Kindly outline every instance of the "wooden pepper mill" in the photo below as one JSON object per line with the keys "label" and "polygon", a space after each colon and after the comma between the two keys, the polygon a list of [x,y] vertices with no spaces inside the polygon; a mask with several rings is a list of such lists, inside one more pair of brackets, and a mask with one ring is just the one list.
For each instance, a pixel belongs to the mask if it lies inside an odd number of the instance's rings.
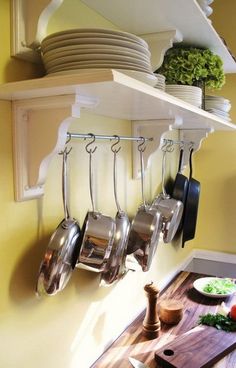
{"label": "wooden pepper mill", "polygon": [[157,300],[159,293],[159,291],[157,287],[153,285],[153,281],[149,284],[145,285],[144,289],[146,293],[147,299],[148,297],[148,302],[147,306],[146,313],[143,323],[143,330],[142,328],[143,333],[147,338],[152,339],[156,338],[159,334],[160,328],[160,322],[157,311]]}

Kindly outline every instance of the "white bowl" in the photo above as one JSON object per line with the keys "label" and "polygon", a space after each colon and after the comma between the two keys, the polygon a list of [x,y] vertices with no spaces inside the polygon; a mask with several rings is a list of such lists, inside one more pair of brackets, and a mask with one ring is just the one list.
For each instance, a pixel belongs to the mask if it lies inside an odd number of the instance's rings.
{"label": "white bowl", "polygon": [[236,292],[236,284],[235,286],[235,290],[230,292],[231,293],[223,294],[219,294],[209,293],[203,290],[206,285],[210,282],[216,280],[220,280],[223,278],[213,277],[204,277],[194,281],[193,286],[197,291],[203,295],[207,296],[211,298],[224,298],[229,296]]}

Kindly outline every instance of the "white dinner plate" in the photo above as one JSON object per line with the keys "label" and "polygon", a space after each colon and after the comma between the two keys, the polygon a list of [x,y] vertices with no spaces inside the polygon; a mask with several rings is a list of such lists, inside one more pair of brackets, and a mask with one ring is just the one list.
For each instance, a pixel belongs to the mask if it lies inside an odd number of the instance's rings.
{"label": "white dinner plate", "polygon": [[147,43],[141,38],[131,33],[115,30],[110,29],[94,28],[78,28],[76,29],[72,29],[60,31],[56,32],[45,37],[41,44],[44,44],[51,40],[55,40],[59,37],[65,38],[80,37],[86,37],[91,34],[97,36],[95,37],[100,37],[100,35],[108,37],[125,38],[133,42],[136,42],[141,44],[146,47],[148,47]]}
{"label": "white dinner plate", "polygon": [[83,54],[81,55],[65,56],[48,62],[44,61],[46,68],[67,63],[81,61],[98,61],[96,60],[104,61],[104,63],[116,61],[124,63],[127,62],[132,62],[140,66],[140,67],[144,67],[148,68],[150,67],[150,63],[142,60],[138,60],[137,58],[129,56],[124,56],[117,54]]}
{"label": "white dinner plate", "polygon": [[116,55],[125,56],[135,57],[135,58],[148,62],[150,65],[150,58],[146,55],[135,50],[131,50],[124,47],[104,46],[100,48],[77,48],[75,47],[69,50],[64,50],[60,51],[60,49],[53,50],[47,53],[46,53],[42,56],[43,60],[44,61],[48,61],[55,60],[55,59],[67,56],[73,56],[85,54],[107,54],[107,53]]}
{"label": "white dinner plate", "polygon": [[168,87],[171,88],[179,89],[188,90],[201,90],[201,88],[196,86],[186,85],[169,84],[168,84]]}
{"label": "white dinner plate", "polygon": [[168,87],[167,90],[171,93],[173,93],[179,96],[184,96],[188,97],[189,96],[191,98],[201,98],[202,96],[202,94],[201,93],[187,92],[183,92],[172,90],[171,91]]}
{"label": "white dinner plate", "polygon": [[[156,83],[156,76],[152,74],[148,73],[130,70],[120,69],[114,69],[117,71],[128,76],[138,80],[147,84],[153,87]],[[86,69],[78,70],[76,69],[72,70],[62,71],[46,75],[45,77],[59,76],[62,75],[77,74],[86,73],[94,71],[101,71],[102,69],[98,69],[94,68],[95,69]],[[109,68],[104,68],[104,69],[108,69]]]}
{"label": "white dinner plate", "polygon": [[235,289],[234,291],[227,294],[214,294],[205,292],[203,289],[209,282],[216,280],[220,280],[222,278],[212,277],[202,277],[204,278],[200,278],[194,281],[193,285],[196,290],[203,295],[207,296],[211,298],[224,298],[229,296],[233,294],[236,290],[236,286],[235,284]]}
{"label": "white dinner plate", "polygon": [[231,107],[231,105],[229,104],[225,104],[214,102],[215,103],[211,102],[205,101],[205,106],[208,110],[209,109],[211,108],[220,110],[220,111],[228,113],[230,111]]}
{"label": "white dinner plate", "polygon": [[137,66],[118,63],[112,63],[114,64],[109,63],[107,64],[103,63],[99,64],[95,63],[88,64],[86,63],[82,65],[76,63],[72,63],[71,65],[63,67],[57,67],[51,68],[47,70],[47,73],[53,73],[62,71],[77,70],[79,71],[85,69],[122,69],[126,70],[142,72],[150,74],[153,72],[149,69],[141,68]]}
{"label": "white dinner plate", "polygon": [[72,46],[76,46],[90,47],[88,46],[92,44],[103,45],[109,45],[113,46],[126,47],[132,50],[133,49],[138,51],[150,57],[150,51],[146,48],[139,44],[133,43],[129,41],[125,40],[112,39],[106,38],[99,38],[89,37],[91,38],[73,39],[64,40],[56,42],[55,42],[45,47],[40,47],[42,48],[42,52],[45,53],[58,48]]}
{"label": "white dinner plate", "polygon": [[51,45],[53,45],[57,42],[68,41],[72,41],[80,43],[83,43],[92,38],[96,40],[100,40],[101,39],[106,40],[106,42],[113,41],[120,41],[129,42],[133,44],[138,45],[143,48],[148,50],[148,45],[145,41],[140,38],[135,40],[131,38],[120,36],[110,34],[100,33],[99,34],[90,32],[92,33],[74,33],[69,35],[63,34],[65,35],[60,35],[50,39],[45,39],[41,42],[41,46],[43,50],[47,47]]}
{"label": "white dinner plate", "polygon": [[184,89],[172,88],[168,86],[170,85],[167,85],[168,90],[178,93],[183,94],[193,94],[198,95],[202,94],[202,90],[200,89],[186,89],[182,88]]}
{"label": "white dinner plate", "polygon": [[222,102],[226,102],[230,103],[230,100],[220,96],[206,95],[205,98],[206,100],[210,100]]}

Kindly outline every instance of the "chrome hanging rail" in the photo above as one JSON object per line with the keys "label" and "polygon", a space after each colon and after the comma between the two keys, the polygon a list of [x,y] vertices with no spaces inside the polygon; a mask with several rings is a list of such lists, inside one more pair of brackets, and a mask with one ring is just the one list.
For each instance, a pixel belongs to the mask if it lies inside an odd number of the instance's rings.
{"label": "chrome hanging rail", "polygon": [[[88,134],[82,133],[75,133],[67,132],[67,144],[72,138],[81,139],[88,139],[92,137],[97,140],[113,140],[117,139],[126,141],[141,142],[149,142],[154,140],[154,138],[153,137],[149,137],[147,138],[139,136],[140,137],[130,136],[110,135],[99,135],[91,133],[86,133]],[[190,141],[179,140],[175,140],[167,138],[162,138],[161,143],[165,145],[169,144],[174,145],[194,145],[194,142]]]}
{"label": "chrome hanging rail", "polygon": [[96,141],[97,139],[104,140],[113,140],[119,138],[120,140],[133,141],[138,142],[146,140],[145,141],[145,142],[149,141],[153,141],[153,138],[135,137],[126,136],[114,135],[97,135],[89,133],[87,134],[73,133],[67,132],[68,141],[69,143],[70,139],[75,138],[84,139],[91,138],[91,136],[95,137]]}
{"label": "chrome hanging rail", "polygon": [[194,145],[194,142],[192,141],[176,140],[165,138],[163,138],[162,141],[162,143],[166,145],[166,144],[177,145]]}

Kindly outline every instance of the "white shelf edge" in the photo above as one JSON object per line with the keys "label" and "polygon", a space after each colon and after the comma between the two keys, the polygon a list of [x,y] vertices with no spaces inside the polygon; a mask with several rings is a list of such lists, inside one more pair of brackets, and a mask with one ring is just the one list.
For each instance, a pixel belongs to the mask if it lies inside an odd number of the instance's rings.
{"label": "white shelf edge", "polygon": [[236,73],[236,63],[226,46],[200,7],[196,0],[145,0],[136,0],[135,8],[133,5],[133,0],[121,0],[117,1],[105,0],[81,0],[88,6],[110,21],[122,30],[139,35],[166,31],[174,29],[182,34],[184,42],[195,46],[209,48],[221,57],[224,64],[225,73]]}
{"label": "white shelf edge", "polygon": [[[110,21],[122,30],[139,35],[145,35],[173,30],[183,36],[183,41],[194,46],[209,48],[221,57],[224,64],[225,73],[236,73],[236,63],[229,50],[203,12],[196,0],[157,0],[136,0],[135,8],[133,5],[133,0],[121,0],[117,1],[105,0],[81,0],[88,6]],[[30,0],[11,0],[11,23],[12,35],[11,52],[13,56],[25,59],[34,62],[40,62],[40,58],[35,48],[46,35],[45,31],[49,20],[65,0],[42,0],[36,4]]]}
{"label": "white shelf edge", "polygon": [[[172,130],[178,130],[187,136],[189,140],[194,141],[197,149],[201,140],[209,133],[218,130],[236,131],[236,126],[170,95],[146,84],[114,70],[107,70],[100,72],[94,72],[37,79],[11,83],[0,86],[0,98],[12,101],[13,107],[14,142],[15,182],[16,200],[23,200],[36,198],[42,195],[48,167],[52,157],[62,149],[66,141],[68,127],[73,119],[80,117],[80,108],[91,111],[95,114],[102,115],[113,118],[132,120],[137,129],[143,129],[145,135],[150,134],[156,139],[151,150],[146,152],[145,160],[146,166],[153,152],[158,149],[160,140],[165,131]],[[134,154],[133,161],[134,172],[137,176],[137,158]],[[39,144],[44,140],[44,146]],[[47,136],[47,143],[43,138]]]}
{"label": "white shelf edge", "polygon": [[[197,129],[198,123],[192,125],[194,120],[206,122],[206,128],[211,128],[214,130],[236,130],[236,125],[225,121],[221,118],[170,95],[115,70],[108,69],[100,71],[93,71],[86,73],[81,73],[61,76],[47,77],[29,80],[14,82],[0,85],[0,99],[13,101],[44,97],[78,94],[95,98],[102,104],[103,103],[102,111],[97,108],[94,109],[95,113],[102,114],[110,116],[109,106],[106,107],[106,98],[109,98],[110,91],[119,95],[115,97],[122,99],[122,93],[133,94],[130,101],[134,103],[133,99],[138,97],[146,99],[145,103],[156,101],[161,104],[164,110],[166,104],[168,111],[166,116],[157,116],[162,113],[153,105],[154,112],[150,111],[150,115],[146,112],[147,116],[138,118],[132,116],[127,111],[122,113],[123,106],[118,104],[117,111],[114,111],[114,117],[118,117],[131,120],[164,119],[168,119],[182,115],[184,119],[188,119],[190,123],[183,125],[183,119],[181,119],[178,127],[178,121],[174,127],[176,129]],[[200,129],[205,128],[202,125]],[[136,106],[137,110],[140,108]]]}

